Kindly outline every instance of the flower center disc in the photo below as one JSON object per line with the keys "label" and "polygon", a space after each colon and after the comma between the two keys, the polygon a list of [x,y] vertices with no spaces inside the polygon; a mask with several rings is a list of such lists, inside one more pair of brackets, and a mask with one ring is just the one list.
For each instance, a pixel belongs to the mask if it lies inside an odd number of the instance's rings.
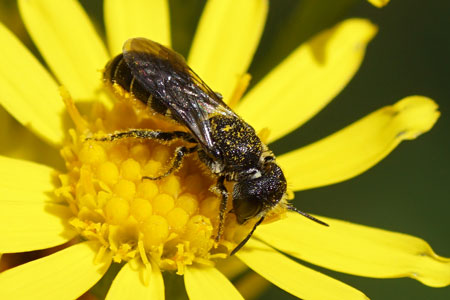
{"label": "flower center disc", "polygon": [[198,159],[195,153],[184,158],[181,168],[160,180],[143,179],[143,175],[154,177],[163,174],[171,166],[175,148],[184,142],[178,141],[168,144],[134,138],[124,138],[111,141],[100,141],[94,140],[116,131],[125,131],[129,129],[151,129],[164,131],[185,130],[177,124],[163,121],[153,116],[145,109],[140,109],[129,101],[118,101],[110,112],[100,105],[94,107],[94,121],[87,123],[80,117],[73,104],[67,106],[74,122],[79,125],[84,122],[86,130],[70,130],[71,141],[61,150],[68,172],[60,177],[62,184],[59,192],[69,204],[75,215],[70,222],[79,232],[84,239],[95,240],[101,244],[103,251],[110,251],[115,262],[127,261],[140,256],[144,263],[150,259],[166,270],[176,270],[181,275],[184,271],[184,267],[195,262],[213,266],[215,258],[224,258],[251,229],[252,224],[245,226],[237,226],[234,214],[228,214],[223,237],[217,244],[214,240],[218,232],[220,198],[209,190],[215,183],[215,179]]}

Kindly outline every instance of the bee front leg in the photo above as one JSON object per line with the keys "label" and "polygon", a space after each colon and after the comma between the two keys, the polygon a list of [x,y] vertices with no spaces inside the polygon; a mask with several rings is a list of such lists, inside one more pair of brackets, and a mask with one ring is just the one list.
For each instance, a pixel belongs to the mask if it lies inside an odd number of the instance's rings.
{"label": "bee front leg", "polygon": [[224,184],[225,176],[220,176],[217,181],[215,188],[215,189],[221,196],[222,197],[220,205],[219,218],[219,226],[217,235],[215,239],[216,243],[220,240],[223,233],[225,218],[225,213],[227,208],[229,195],[227,190]]}
{"label": "bee front leg", "polygon": [[87,138],[87,140],[104,141],[114,141],[118,139],[127,138],[150,139],[164,142],[168,142],[180,139],[190,143],[196,143],[196,141],[190,133],[181,131],[177,131],[167,132],[155,130],[147,129],[131,129],[133,130],[114,132],[116,133],[106,135],[102,137],[96,138]]}

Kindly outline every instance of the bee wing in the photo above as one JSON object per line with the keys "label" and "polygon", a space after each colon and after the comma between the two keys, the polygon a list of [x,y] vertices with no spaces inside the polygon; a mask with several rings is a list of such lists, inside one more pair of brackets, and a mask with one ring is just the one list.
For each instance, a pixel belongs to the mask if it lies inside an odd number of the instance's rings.
{"label": "bee wing", "polygon": [[222,101],[220,97],[209,88],[189,67],[182,56],[175,52],[155,42],[142,38],[134,38],[126,41],[123,47],[123,56],[133,75],[139,83],[147,89],[153,97],[156,97],[168,108],[175,120],[189,128],[189,129],[199,142],[211,152],[215,152],[215,148],[211,140],[210,131],[209,119],[212,114],[219,114],[236,116],[234,112]]}

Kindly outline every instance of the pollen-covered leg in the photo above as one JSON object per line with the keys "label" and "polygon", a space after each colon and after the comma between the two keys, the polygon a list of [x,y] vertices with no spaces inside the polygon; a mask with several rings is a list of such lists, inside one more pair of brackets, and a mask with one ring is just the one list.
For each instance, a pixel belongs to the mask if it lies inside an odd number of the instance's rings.
{"label": "pollen-covered leg", "polygon": [[181,139],[187,142],[196,143],[195,139],[189,133],[181,131],[165,132],[156,130],[144,129],[133,129],[128,131],[118,132],[114,132],[116,133],[106,135],[102,137],[96,138],[87,138],[96,141],[113,141],[118,139],[127,138],[152,139],[160,141],[169,142],[174,140]]}
{"label": "pollen-covered leg", "polygon": [[217,243],[220,240],[223,233],[224,228],[225,214],[227,208],[228,202],[228,192],[224,184],[225,177],[223,176],[222,176],[218,178],[215,188],[218,193],[220,193],[221,197],[220,209],[219,214],[219,223],[218,232],[216,237],[215,239]]}
{"label": "pollen-covered leg", "polygon": [[198,147],[196,146],[189,148],[188,148],[184,146],[180,146],[182,147],[177,147],[175,151],[175,156],[173,160],[172,166],[163,174],[159,176],[155,177],[144,176],[142,179],[157,180],[161,179],[167,176],[173,172],[179,169],[180,167],[184,156],[192,153],[196,151],[197,151]]}

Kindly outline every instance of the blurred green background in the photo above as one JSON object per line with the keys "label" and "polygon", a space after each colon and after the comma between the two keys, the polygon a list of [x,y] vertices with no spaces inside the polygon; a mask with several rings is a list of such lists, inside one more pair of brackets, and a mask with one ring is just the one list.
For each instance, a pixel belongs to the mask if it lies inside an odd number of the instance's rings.
{"label": "blurred green background", "polygon": [[[345,182],[296,194],[296,206],[305,211],[390,230],[411,234],[425,239],[439,255],[450,257],[450,58],[450,1],[436,0],[394,0],[384,8],[378,9],[362,0],[272,0],[264,34],[250,71],[253,76],[252,85],[301,43],[316,33],[347,17],[366,17],[379,26],[379,33],[368,47],[367,56],[355,77],[336,99],[306,125],[270,146],[278,154],[309,144],[338,130],[382,106],[391,104],[408,95],[419,94],[429,96],[438,102],[442,116],[431,131],[415,140],[402,143],[397,149],[379,164],[362,175]],[[435,289],[427,287],[411,279],[374,279],[357,277],[333,272],[312,266],[314,268],[339,279],[359,289],[372,299],[450,299],[450,287]],[[197,21],[205,2],[201,0],[170,0],[174,49],[186,55]],[[17,34],[34,51],[16,11],[15,0],[0,0],[0,19]],[[94,19],[100,33],[104,32],[102,16],[102,1],[84,0],[82,4]],[[272,285],[259,299],[295,299]],[[0,146],[0,153],[6,153],[4,146]],[[6,118],[4,114],[0,116],[3,125]],[[35,160],[46,161],[39,157]]]}

